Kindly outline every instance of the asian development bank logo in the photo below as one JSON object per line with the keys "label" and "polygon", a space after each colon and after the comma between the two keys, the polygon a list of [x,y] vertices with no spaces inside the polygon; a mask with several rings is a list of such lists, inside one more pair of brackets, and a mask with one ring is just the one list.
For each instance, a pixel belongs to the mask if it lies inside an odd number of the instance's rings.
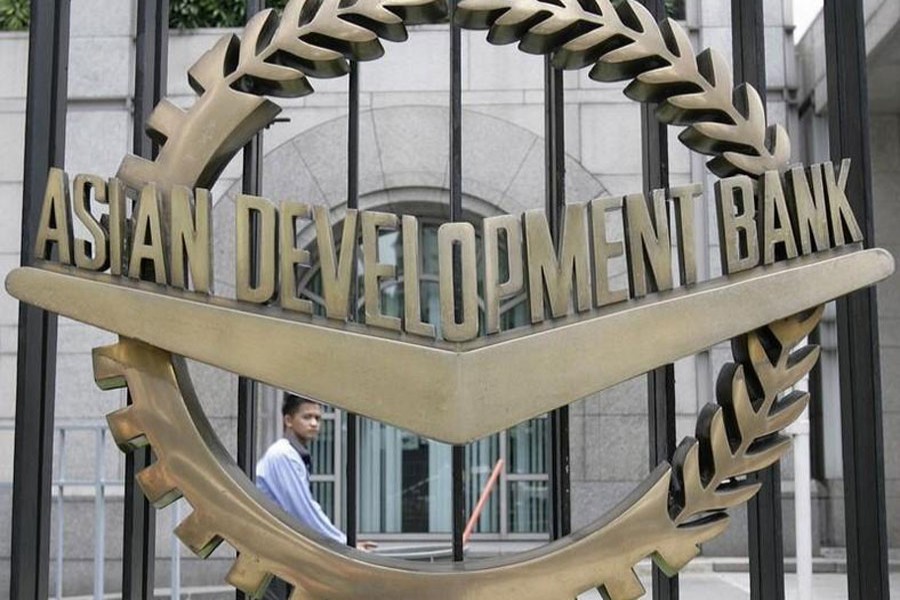
{"label": "asian development bank logo", "polygon": [[[662,121],[687,126],[680,138],[689,148],[714,156],[708,165],[717,176],[715,199],[724,277],[698,283],[692,213],[703,192],[697,184],[567,206],[557,251],[542,211],[485,218],[480,238],[470,223],[444,223],[438,230],[441,330],[422,320],[418,284],[420,227],[415,217],[372,211],[347,211],[337,249],[327,207],[242,196],[237,200],[236,300],[212,296],[211,186],[232,156],[281,109],[268,98],[310,94],[307,76],[337,76],[347,71],[347,59],[368,60],[382,55],[379,38],[402,42],[407,24],[440,20],[447,12],[440,0],[362,0],[355,3],[291,0],[281,16],[268,9],[252,18],[241,38],[227,34],[189,70],[189,81],[200,97],[187,111],[163,100],[146,125],[162,148],[155,162],[127,156],[114,179],[50,172],[35,250],[37,265],[11,272],[6,287],[19,299],[120,334],[119,344],[94,350],[95,379],[102,387],[128,386],[135,403],[108,417],[115,438],[124,449],[150,443],[159,460],[137,476],[148,498],[159,507],[184,494],[195,510],[175,532],[195,552],[205,557],[223,540],[241,552],[227,581],[252,595],[261,594],[273,574],[295,585],[294,599],[406,598],[411,599],[570,598],[595,586],[615,600],[639,598],[644,592],[631,567],[648,555],[673,575],[728,524],[727,508],[747,501],[759,488],[745,476],[778,461],[789,441],[778,433],[803,413],[809,394],[789,390],[818,360],[817,347],[799,346],[821,318],[823,303],[889,276],[894,261],[884,250],[862,250],[862,235],[845,193],[849,161],[788,169],[789,139],[781,126],[767,126],[760,96],[748,85],[734,89],[728,65],[711,50],[696,56],[682,27],[668,20],[659,24],[634,1],[462,0],[453,17],[464,27],[489,29],[489,40],[551,55],[559,68],[590,67],[593,79],[630,81],[625,93],[634,100],[658,102]],[[181,356],[196,359],[439,440],[461,444],[500,430],[732,337],[736,360],[719,374],[719,403],[701,411],[696,434],[613,511],[581,531],[532,552],[487,563],[423,565],[368,555],[335,544],[297,526],[255,491],[214,435],[194,396]],[[312,316],[312,305],[297,292],[297,270],[310,267],[310,251],[296,246],[298,224],[314,224],[326,318]],[[362,239],[366,325],[348,322],[357,237]],[[380,309],[380,284],[401,274],[405,283],[403,319],[389,316]],[[525,293],[531,327],[501,330],[500,303]],[[376,248],[380,230],[398,229],[403,245],[402,265],[383,263]],[[629,285],[616,289],[607,274],[610,261],[625,256]],[[620,209],[625,235],[613,240],[605,225]],[[251,226],[259,231],[259,269],[251,269]],[[478,273],[484,277],[484,317],[478,310]],[[71,230],[77,218],[91,239],[76,239]],[[140,200],[128,217],[127,189]],[[107,204],[105,220],[96,217],[96,204]]]}

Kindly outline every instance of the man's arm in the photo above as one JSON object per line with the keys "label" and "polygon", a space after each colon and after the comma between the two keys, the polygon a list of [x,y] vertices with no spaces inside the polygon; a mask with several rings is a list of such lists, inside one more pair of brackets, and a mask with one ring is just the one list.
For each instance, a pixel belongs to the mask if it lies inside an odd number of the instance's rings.
{"label": "man's arm", "polygon": [[270,462],[264,473],[258,473],[258,487],[287,512],[293,516],[305,526],[324,536],[343,544],[347,541],[345,534],[335,527],[311,494],[307,469],[299,457],[295,459],[287,455],[280,455]]}

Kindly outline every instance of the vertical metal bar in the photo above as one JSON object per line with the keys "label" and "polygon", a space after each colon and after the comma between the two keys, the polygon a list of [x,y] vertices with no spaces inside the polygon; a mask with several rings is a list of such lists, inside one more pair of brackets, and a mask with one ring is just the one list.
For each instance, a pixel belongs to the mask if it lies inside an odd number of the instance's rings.
{"label": "vertical metal bar", "polygon": [[[250,480],[255,480],[255,474],[259,389],[255,380],[240,376],[238,382],[237,451],[237,464]],[[262,195],[262,183],[263,133],[259,132],[246,144],[243,151],[242,193],[257,196]],[[255,281],[258,276],[258,230],[255,223],[250,233],[250,278]],[[246,0],[245,9],[245,21],[249,21],[254,15],[265,8],[265,0]],[[247,597],[242,590],[235,590],[236,600],[243,600]]]}
{"label": "vertical metal bar", "polygon": [[169,0],[138,0],[137,7],[134,108],[133,135],[134,142],[133,149],[135,154],[145,158],[155,157],[157,147],[145,132],[145,121],[166,91]]}
{"label": "vertical metal bar", "polygon": [[733,58],[735,82],[746,82],[755,87],[765,102],[766,94],[765,49],[764,35],[763,0],[732,0],[731,5]]}
{"label": "vertical metal bar", "polygon": [[[450,209],[449,216],[451,221],[462,221],[462,91],[461,28],[454,22],[457,0],[450,0],[450,7],[450,163]],[[462,561],[464,556],[463,536],[466,520],[465,483],[465,446],[455,444],[452,449],[452,515],[453,537],[453,561]],[[460,270],[459,257],[454,255],[454,273]],[[458,311],[462,306],[458,296],[455,304]],[[460,296],[458,288],[456,293]]]}
{"label": "vertical metal bar", "polygon": [[509,486],[509,448],[508,431],[504,431],[500,433],[500,439],[499,456],[506,458],[506,465],[502,471],[498,486],[499,502],[499,513],[500,517],[499,526],[499,532],[502,538],[510,532],[509,523],[509,504],[508,500]]}
{"label": "vertical metal bar", "polygon": [[[10,598],[14,600],[42,600],[48,596],[51,513],[54,404],[56,376],[57,316],[20,302],[18,320],[17,370],[11,551]],[[31,4],[26,115],[21,251],[20,260],[23,266],[31,263],[44,190],[49,167],[64,167],[69,34],[69,1],[45,2],[33,0]]]}
{"label": "vertical metal bar", "polygon": [[[181,580],[181,543],[177,536],[173,535],[171,539],[170,576],[170,597],[174,600],[180,600],[181,596],[180,582]],[[174,504],[173,509],[173,523],[180,523],[182,515],[182,505],[183,499],[179,499]]]}
{"label": "vertical metal bar", "polygon": [[[843,466],[849,599],[889,599],[888,583],[883,434],[877,301],[874,287],[851,294],[837,302],[837,310],[840,371]],[[852,162],[846,189],[851,206],[864,233],[864,242],[868,246],[874,242],[874,221],[869,143],[864,6],[860,0],[825,1],[825,24],[829,113],[829,134],[832,160],[837,163],[843,158],[850,158]]]}
{"label": "vertical metal bar", "polygon": [[[237,456],[238,464],[251,480],[254,479],[257,431],[256,425],[258,393],[256,382],[240,376],[238,384],[238,441]],[[262,195],[262,131],[253,137],[243,150],[242,194]],[[256,279],[258,266],[256,231],[251,233],[251,278]],[[246,0],[246,17],[248,21],[255,14],[264,8],[264,2],[260,0]]]}
{"label": "vertical metal bar", "polygon": [[[808,390],[813,401],[809,403],[808,410],[810,456],[811,460],[810,470],[812,479],[817,480],[823,480],[825,476],[824,446],[825,442],[824,421],[822,402],[824,395],[823,375],[821,361],[818,361],[811,371],[808,380]],[[821,345],[821,330],[818,326],[809,336],[809,343],[815,345]]]}
{"label": "vertical metal bar", "polygon": [[[157,150],[144,129],[144,124],[154,107],[165,94],[167,66],[169,0],[138,0],[137,11],[133,132],[133,150],[136,155],[146,158],[152,158]],[[141,448],[126,456],[122,593],[125,598],[148,600],[153,598],[155,555],[155,511],[144,497],[136,483],[135,477],[138,472],[152,463],[152,451],[148,448]]]}
{"label": "vertical metal bar", "polygon": [[[748,505],[749,548],[751,599],[780,600],[784,598],[784,573],[781,504],[781,483],[780,466],[777,464],[753,476],[762,486],[758,494]],[[745,82],[754,86],[765,104],[766,96],[765,50],[764,37],[763,0],[732,0],[733,57],[736,82]]]}
{"label": "vertical metal bar", "polygon": [[95,443],[95,484],[94,517],[95,521],[94,528],[94,600],[103,600],[104,591],[105,528],[105,509],[104,464],[103,460],[104,456],[105,430],[101,426],[96,430]]}
{"label": "vertical metal bar", "polygon": [[[651,471],[660,463],[670,460],[675,450],[676,442],[676,421],[674,364],[669,363],[647,374],[649,441],[649,463]],[[648,202],[654,189],[668,188],[669,183],[667,126],[659,121],[656,115],[656,105],[642,103],[641,108],[643,186]],[[679,596],[679,585],[677,576],[670,578],[654,563],[652,569],[652,586],[653,598],[657,600],[677,600]],[[667,17],[664,0],[641,0],[658,21]]]}
{"label": "vertical metal bar", "polygon": [[[564,90],[563,73],[552,65],[551,58],[547,56],[544,63],[545,86],[545,187],[545,208],[552,237],[558,250],[561,235],[563,215],[565,208],[565,149],[564,126]],[[549,525],[551,539],[558,539],[568,534],[571,528],[570,489],[569,408],[564,406],[551,412],[549,416],[549,469],[550,521]]]}
{"label": "vertical metal bar", "polygon": [[64,548],[65,522],[64,488],[66,480],[65,473],[66,439],[66,429],[60,429],[57,498],[57,540],[56,549],[57,553],[56,560],[56,595],[57,599],[61,600],[63,596],[64,562],[65,556]]}
{"label": "vertical metal bar", "polygon": [[[346,484],[344,497],[346,522],[345,528],[348,546],[355,547],[357,542],[358,516],[358,436],[359,420],[356,414],[347,412],[346,421],[347,431],[345,472]],[[348,192],[347,209],[358,209],[359,191],[359,101],[360,97],[359,78],[359,62],[350,61],[350,67],[348,89],[348,183]],[[358,280],[354,269],[354,279],[350,296],[350,318],[355,321],[359,293]]]}

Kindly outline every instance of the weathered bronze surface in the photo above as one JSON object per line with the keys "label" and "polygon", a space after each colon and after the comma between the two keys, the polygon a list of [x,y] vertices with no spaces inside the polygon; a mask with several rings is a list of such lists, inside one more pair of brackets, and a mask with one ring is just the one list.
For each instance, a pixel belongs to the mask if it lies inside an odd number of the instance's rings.
{"label": "weathered bronze surface", "polygon": [[594,263],[594,286],[595,302],[598,307],[614,304],[628,300],[629,290],[625,288],[611,289],[609,279],[609,260],[625,255],[625,246],[623,241],[612,241],[607,238],[607,214],[622,208],[624,198],[616,197],[614,198],[602,198],[592,201],[592,219]]}
{"label": "weathered bronze surface", "polygon": [[51,169],[48,175],[46,190],[40,218],[40,225],[35,240],[34,255],[35,259],[50,259],[52,248],[51,244],[55,244],[57,252],[57,260],[62,264],[73,264],[71,247],[73,238],[71,216],[71,201],[67,176],[65,172],[59,169]]}
{"label": "weathered bronze surface", "polygon": [[[236,239],[235,243],[236,253],[236,295],[238,300],[251,303],[265,303],[274,297],[276,290],[276,280],[277,258],[276,249],[278,221],[276,214],[275,207],[263,198],[241,194],[236,201]],[[255,279],[252,274],[250,257],[251,251],[250,232],[254,222],[258,228],[259,245],[258,262],[258,274]],[[301,304],[293,308],[301,309],[305,305]]]}
{"label": "weathered bronze surface", "polygon": [[211,195],[207,190],[199,189],[193,195],[188,188],[178,186],[172,189],[170,197],[171,274],[170,281],[173,286],[183,289],[192,289],[199,293],[208,293],[212,292],[213,272],[211,236],[212,224],[212,202]]}
{"label": "weathered bronze surface", "polygon": [[332,326],[274,309],[252,310],[237,302],[214,298],[198,300],[193,294],[163,296],[144,283],[126,287],[104,275],[72,276],[72,270],[19,269],[11,274],[6,285],[14,296],[46,309],[158,347],[314,398],[440,440],[459,444],[480,438],[742,333],[877,282],[893,272],[893,258],[881,249],[863,251],[848,249],[831,251],[831,258],[807,257],[754,270],[740,275],[601,310],[591,316],[564,320],[536,329],[516,331],[461,344],[438,343],[386,332],[380,336],[360,325]]}
{"label": "weathered bronze surface", "polygon": [[404,303],[404,329],[409,333],[433,339],[436,334],[434,326],[422,321],[420,284],[421,260],[419,249],[420,236],[417,218],[407,215],[402,218],[403,242]]}
{"label": "weathered bronze surface", "polygon": [[[792,350],[817,323],[822,311],[809,308],[889,276],[894,261],[885,251],[848,247],[766,266],[756,266],[791,255],[790,231],[776,226],[787,209],[796,228],[799,255],[860,239],[843,192],[847,170],[818,165],[791,175],[790,202],[782,203],[772,184],[761,227],[732,204],[719,204],[719,213],[733,225],[723,235],[725,273],[746,272],[625,303],[628,290],[608,290],[606,276],[589,285],[583,253],[573,247],[587,224],[576,206],[567,215],[571,248],[555,256],[548,246],[523,265],[510,260],[508,282],[486,269],[486,297],[507,298],[557,269],[549,313],[588,310],[584,300],[594,294],[595,312],[466,343],[428,342],[401,333],[317,322],[298,313],[310,308],[292,295],[295,312],[250,306],[271,300],[276,292],[278,212],[248,196],[238,200],[239,237],[248,231],[251,206],[262,224],[261,274],[250,280],[248,240],[238,240],[238,303],[177,291],[166,297],[152,283],[123,282],[124,194],[117,182],[109,187],[111,275],[73,275],[73,267],[19,268],[6,279],[9,292],[26,302],[120,333],[121,343],[95,352],[95,377],[103,388],[128,384],[135,404],[109,417],[120,445],[152,444],[160,461],[139,476],[148,498],[161,505],[183,493],[196,509],[176,532],[195,552],[205,556],[223,539],[241,552],[228,581],[257,595],[273,573],[298,586],[291,600],[369,597],[450,600],[569,598],[598,585],[614,600],[637,598],[644,592],[630,567],[648,555],[673,574],[728,525],[724,510],[750,498],[757,488],[739,477],[775,462],[788,446],[777,433],[800,414],[808,401],[806,394],[779,395],[807,372],[817,358],[817,349]],[[695,439],[683,443],[674,457],[604,519],[563,540],[513,558],[439,566],[413,566],[338,547],[292,525],[287,516],[261,498],[224,451],[202,414],[176,352],[440,439],[459,443],[489,434],[737,334],[736,365],[724,368],[718,388],[719,405],[702,410]],[[135,226],[153,241],[131,253],[128,275],[168,282],[162,239],[153,232],[168,225],[169,201],[175,186],[210,187],[231,157],[281,110],[264,96],[298,96],[312,91],[305,76],[334,76],[346,71],[346,59],[366,60],[381,55],[379,39],[403,40],[405,24],[433,20],[447,11],[440,0],[360,0],[354,3],[289,1],[282,19],[266,10],[249,22],[242,41],[229,34],[191,68],[189,79],[200,98],[186,111],[164,100],[146,124],[163,148],[155,162],[127,156],[117,177],[142,195]],[[686,127],[680,139],[695,150],[714,156],[708,165],[717,175],[757,175],[785,170],[791,151],[785,129],[767,125],[760,96],[748,85],[735,88],[726,60],[710,50],[695,57],[686,32],[674,21],[659,23],[635,0],[461,0],[455,15],[465,27],[488,28],[493,43],[519,42],[524,51],[551,54],[558,67],[592,67],[591,76],[601,81],[629,80],[625,93],[635,100],[658,102],[661,120]],[[643,229],[621,244],[597,233],[617,199],[594,202],[595,273],[626,248],[646,268],[632,295],[673,287],[663,267],[662,214],[656,197]],[[441,254],[442,270],[455,272],[459,287],[442,282],[442,319],[447,341],[472,337],[474,231],[449,225],[439,243],[459,251],[460,274],[449,251]],[[52,171],[46,215],[35,254],[48,259],[53,244],[62,264],[73,264],[69,191],[64,174]],[[397,226],[397,221],[362,215],[368,320],[392,331],[404,326],[379,311],[379,279],[394,274],[377,260],[377,226]],[[340,260],[331,260],[326,276],[347,284],[354,241],[345,229]],[[528,216],[517,237],[509,220],[492,221],[512,247],[543,233]],[[691,248],[689,193],[676,201],[678,245]],[[427,335],[417,296],[404,310],[410,333]],[[309,259],[290,239],[281,249],[289,270]],[[694,283],[693,255],[678,256],[683,285]],[[340,319],[347,306],[333,293],[328,315]],[[485,256],[499,254],[497,237],[485,240]],[[497,332],[499,316],[489,310],[485,329]],[[327,219],[315,217],[321,245]],[[631,214],[648,207],[632,198]],[[741,181],[744,200],[754,192]],[[545,314],[531,306],[534,323]],[[82,252],[83,265],[98,266]]]}
{"label": "weathered bronze surface", "polygon": [[[329,212],[326,207],[318,205],[314,208],[317,244],[321,269],[321,274],[326,313],[329,318],[347,321],[350,308],[350,292],[355,258],[358,211],[354,209],[348,209],[343,220],[340,252],[340,256],[335,256],[335,246]],[[296,233],[290,239],[296,240]]]}
{"label": "weathered bronze surface", "polygon": [[106,240],[106,233],[100,223],[90,214],[89,207],[92,195],[96,203],[107,204],[105,180],[97,176],[85,175],[78,175],[73,184],[73,213],[88,231],[91,237],[91,241],[75,239],[73,248],[75,265],[80,268],[97,271],[107,269],[109,264],[108,258],[109,246]]}
{"label": "weathered bronze surface", "polygon": [[390,213],[376,212],[369,212],[363,213],[361,220],[364,274],[365,312],[366,324],[388,330],[401,331],[401,320],[396,317],[385,315],[381,308],[381,298],[382,292],[381,283],[382,279],[393,279],[396,275],[396,268],[394,264],[380,261],[378,244],[379,230],[397,229],[400,220],[398,216]]}
{"label": "weathered bronze surface", "polygon": [[545,212],[541,209],[528,210],[523,215],[527,262],[526,269],[529,291],[531,323],[541,323],[545,318],[544,289],[546,289],[550,315],[555,319],[569,314],[574,290],[574,305],[576,313],[590,310],[592,301],[590,258],[588,238],[588,208],[586,204],[568,204],[566,208],[558,256],[551,237]]}
{"label": "weathered bronze surface", "polygon": [[[524,288],[524,266],[522,258],[522,234],[517,215],[502,215],[486,218],[483,223],[483,238],[485,262],[484,271],[485,331],[488,335],[500,332],[500,306],[502,301],[509,299],[522,292]],[[500,237],[501,231],[506,238],[506,262],[508,275],[505,281],[500,281]]]}
{"label": "weathered bronze surface", "polygon": [[[476,272],[476,239],[474,227],[469,223],[444,223],[438,230],[440,284],[439,289],[443,338],[451,342],[470,340],[476,336],[479,328],[478,313],[478,296]],[[455,270],[454,255],[458,255],[459,268]]]}
{"label": "weathered bronze surface", "polygon": [[295,97],[312,93],[312,88],[306,76],[334,78],[349,71],[347,58],[369,61],[384,54],[379,38],[400,42],[407,38],[405,25],[436,21],[447,12],[443,0],[359,0],[350,4],[335,1],[311,2],[294,0],[288,3],[281,18],[271,9],[260,12],[248,24],[241,39],[233,34],[225,35],[190,68],[188,75],[189,83],[200,98],[186,111],[167,99],[157,105],[146,124],[149,135],[162,144],[158,157],[151,161],[132,156],[125,157],[117,174],[130,189],[139,190],[149,183],[155,183],[165,193],[176,185],[210,188],[229,161],[255,133],[273,121],[282,108],[265,97]]}

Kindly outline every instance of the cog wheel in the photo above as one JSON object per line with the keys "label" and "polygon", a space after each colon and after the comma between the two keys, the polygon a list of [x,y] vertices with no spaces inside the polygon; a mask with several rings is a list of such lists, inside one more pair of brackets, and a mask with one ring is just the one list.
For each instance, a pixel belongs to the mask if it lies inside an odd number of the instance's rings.
{"label": "cog wheel", "polygon": [[[736,346],[740,363],[722,369],[720,406],[709,406],[701,412],[697,440],[686,439],[676,453],[674,468],[662,463],[627,499],[597,522],[576,533],[537,550],[502,559],[440,565],[421,565],[352,550],[308,530],[258,492],[216,437],[195,396],[184,361],[163,350],[124,337],[114,345],[93,350],[95,380],[103,390],[128,386],[134,404],[108,415],[109,424],[117,444],[125,451],[150,444],[158,460],[136,476],[148,500],[160,508],[184,495],[194,512],[176,527],[175,533],[197,556],[208,557],[223,540],[240,553],[226,581],[257,599],[275,575],[296,587],[291,600],[350,600],[363,596],[415,600],[425,597],[436,600],[516,598],[526,600],[566,599],[596,587],[612,600],[629,600],[641,597],[645,592],[632,567],[647,556],[672,576],[699,553],[698,545],[719,535],[728,526],[727,508],[749,500],[759,489],[742,476],[777,461],[789,446],[778,432],[801,414],[809,394],[793,392],[781,399],[781,392],[802,377],[818,359],[818,349],[811,346],[791,351],[820,320],[822,309],[787,319],[742,337]],[[754,398],[744,373],[751,371],[763,390],[763,398]],[[738,433],[729,437],[725,423],[733,423]]]}

